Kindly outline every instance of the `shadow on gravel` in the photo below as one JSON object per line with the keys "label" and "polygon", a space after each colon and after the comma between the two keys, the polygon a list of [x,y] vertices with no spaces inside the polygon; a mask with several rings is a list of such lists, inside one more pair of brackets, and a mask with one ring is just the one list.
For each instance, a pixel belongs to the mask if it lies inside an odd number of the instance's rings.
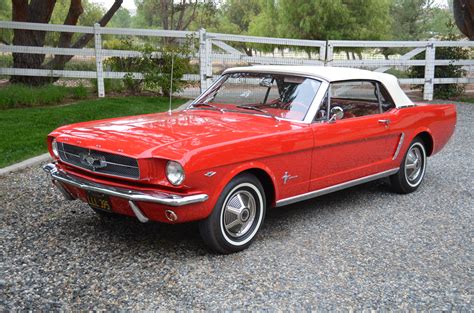
{"label": "shadow on gravel", "polygon": [[[154,251],[161,255],[174,254],[178,248],[186,256],[209,254],[199,235],[198,222],[172,225],[154,222],[144,224],[132,217],[125,216],[103,217],[97,215],[85,205],[81,203],[78,207],[71,211],[66,211],[61,219],[60,225],[54,225],[61,233],[61,238],[73,240],[83,237],[88,241],[89,245],[100,245],[102,251],[112,253],[117,250],[122,250],[132,256],[139,251]],[[345,211],[353,209],[351,204],[365,201],[369,198],[378,197],[382,194],[390,194],[389,184],[383,181],[375,181],[309,200],[278,208],[268,209],[265,222],[256,241],[275,240],[275,239],[286,240],[285,236],[299,223],[310,221],[314,223],[334,223],[334,214],[341,214]],[[85,228],[88,232],[84,233]]]}

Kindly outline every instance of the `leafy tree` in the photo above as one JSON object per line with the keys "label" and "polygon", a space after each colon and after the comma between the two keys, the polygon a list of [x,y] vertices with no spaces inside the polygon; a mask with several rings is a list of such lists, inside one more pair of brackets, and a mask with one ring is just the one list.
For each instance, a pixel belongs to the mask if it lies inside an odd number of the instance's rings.
{"label": "leafy tree", "polygon": [[[248,35],[249,29],[251,23],[261,11],[260,0],[228,0],[222,5],[219,23],[217,31],[223,33],[235,34]],[[251,45],[237,42],[232,44],[235,48],[243,50],[246,54],[250,56],[253,54]]]}
{"label": "leafy tree", "polygon": [[447,36],[453,32],[456,32],[450,26],[452,23],[452,14],[448,8],[438,7],[433,7],[432,10],[432,18],[428,25],[428,29],[432,36]]}
{"label": "leafy tree", "polygon": [[[284,37],[317,40],[344,39],[373,40],[386,39],[389,31],[390,22],[389,10],[390,4],[389,0],[281,0],[276,2],[279,14],[277,25],[277,32],[279,36]],[[359,49],[349,49],[345,48],[346,51],[359,52]],[[304,49],[310,55],[310,49],[306,48]]]}
{"label": "leafy tree", "polygon": [[[88,0],[82,0],[82,4],[83,12],[78,18],[77,25],[91,26],[103,16],[105,12],[105,10],[101,5],[91,2]],[[66,1],[57,1],[51,16],[50,23],[55,24],[62,24],[65,20],[68,14],[70,6],[70,3]],[[46,32],[45,45],[48,46],[58,46],[59,44],[60,34],[56,32]],[[80,36],[80,34],[73,34],[71,41],[77,40]]]}
{"label": "leafy tree", "polygon": [[11,1],[9,0],[0,0],[0,19],[3,20],[10,20],[11,18]]}
{"label": "leafy tree", "polygon": [[[274,0],[261,0],[260,3],[261,10],[259,14],[250,22],[248,32],[251,35],[257,36],[272,37],[278,36],[278,30],[279,12],[277,4]],[[257,44],[252,46],[261,51],[270,52],[274,52],[274,45]],[[283,46],[278,48],[284,48]]]}
{"label": "leafy tree", "polygon": [[350,13],[350,19],[348,20],[345,28],[344,39],[355,40],[386,40],[389,36],[391,19],[389,10],[390,6],[390,0],[353,0],[349,1],[343,1]]}
{"label": "leafy tree", "polygon": [[260,12],[261,8],[259,0],[227,0],[222,6],[222,19],[220,25],[220,31],[225,33],[240,34],[248,34],[249,26],[252,21]]}
{"label": "leafy tree", "polygon": [[[11,6],[12,2],[9,0],[0,0],[0,20],[5,21],[11,20],[11,16],[12,10]],[[11,43],[12,33],[10,30],[2,29],[0,32],[0,43],[7,44]]]}
{"label": "leafy tree", "polygon": [[386,20],[390,20],[389,11],[389,0],[330,0],[281,0],[277,2],[280,11],[279,20],[278,35],[286,37],[320,40],[339,39],[357,39],[362,40],[375,39],[381,39],[385,38],[388,31],[389,24]]}
{"label": "leafy tree", "polygon": [[[433,22],[432,20],[434,12],[433,9],[434,0],[392,0],[390,10],[390,14],[392,18],[391,33],[388,35],[394,40],[402,40],[406,41],[415,40],[423,40],[431,38],[430,28]],[[388,60],[388,55],[397,54],[402,54],[408,51],[402,48],[384,48],[380,50]]]}
{"label": "leafy tree", "polygon": [[217,31],[218,29],[220,18],[219,20],[219,15],[221,11],[218,7],[216,2],[212,1],[206,1],[198,4],[194,18],[191,22],[188,28],[190,30],[198,30],[204,28],[210,31]]}
{"label": "leafy tree", "polygon": [[[12,20],[20,22],[46,23],[50,23],[57,0],[12,0]],[[74,56],[57,55],[50,61],[43,65],[45,58],[45,54],[35,54],[13,53],[13,66],[16,68],[33,68],[64,69],[65,64]],[[45,45],[46,36],[46,32],[15,29],[14,31],[13,44],[23,46],[36,46],[41,47]],[[64,32],[59,35],[57,47],[66,48],[83,48],[93,38],[93,34],[84,34],[72,43],[74,33]],[[83,6],[84,2],[81,0],[71,0],[70,5],[64,20],[64,25],[76,25],[83,14],[85,10]],[[12,76],[9,80],[13,83],[24,83],[30,85],[42,85],[58,78],[19,76]],[[123,0],[116,0],[110,8],[97,22],[102,26],[105,26],[122,4]]]}
{"label": "leafy tree", "polygon": [[139,26],[148,28],[155,27],[153,28],[159,27],[165,30],[183,30],[188,28],[195,16],[198,5],[198,0],[181,0],[178,2],[171,0],[136,0],[135,2],[137,6],[137,21]]}
{"label": "leafy tree", "polygon": [[390,13],[393,19],[394,23],[392,27],[393,31],[392,35],[394,39],[401,40],[422,40],[430,37],[429,29],[431,21],[433,17],[433,6],[434,0],[394,0]]}
{"label": "leafy tree", "polygon": [[278,28],[279,14],[280,14],[278,4],[273,0],[261,0],[259,4],[260,4],[260,10],[259,14],[254,17],[251,21],[248,26],[248,34],[258,36],[272,37],[277,35]]}
{"label": "leafy tree", "polygon": [[132,24],[132,17],[128,9],[121,7],[115,14],[112,18],[108,25],[108,26],[118,28],[130,28]]}

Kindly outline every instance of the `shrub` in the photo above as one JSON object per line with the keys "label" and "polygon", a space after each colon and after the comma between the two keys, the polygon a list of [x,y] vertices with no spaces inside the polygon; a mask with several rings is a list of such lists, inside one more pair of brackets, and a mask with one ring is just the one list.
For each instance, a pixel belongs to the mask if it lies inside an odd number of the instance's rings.
{"label": "shrub", "polygon": [[[122,92],[124,88],[124,84],[122,80],[118,79],[104,79],[104,89],[106,94],[111,92],[115,92],[118,93]],[[93,87],[94,92],[97,92],[98,88],[97,83],[97,79],[90,79],[90,82]]]}
{"label": "shrub", "polygon": [[[171,68],[173,64],[173,92],[182,90],[184,83],[181,79],[186,72],[190,70],[190,51],[188,41],[182,45],[172,43],[156,48],[149,44],[142,47],[138,47],[128,40],[122,41],[122,48],[125,46],[127,50],[141,51],[141,56],[137,57],[114,57],[107,59],[105,63],[112,71],[127,72],[123,80],[124,85],[129,92],[136,93],[141,91],[145,88],[155,90],[166,96],[170,94],[171,78]],[[135,73],[142,73],[143,79],[135,79]]]}
{"label": "shrub", "polygon": [[74,59],[65,64],[65,70],[84,71],[96,71],[96,64],[94,60],[87,59],[85,60],[77,59],[79,60]]}

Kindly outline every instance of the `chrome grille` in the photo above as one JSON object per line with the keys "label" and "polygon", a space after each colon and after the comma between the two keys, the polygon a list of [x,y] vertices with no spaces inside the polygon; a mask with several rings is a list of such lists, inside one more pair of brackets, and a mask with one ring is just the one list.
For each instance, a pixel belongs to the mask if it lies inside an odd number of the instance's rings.
{"label": "chrome grille", "polygon": [[58,150],[61,161],[88,170],[99,173],[129,178],[137,179],[140,177],[138,163],[136,159],[115,154],[80,147],[64,143],[58,142]]}

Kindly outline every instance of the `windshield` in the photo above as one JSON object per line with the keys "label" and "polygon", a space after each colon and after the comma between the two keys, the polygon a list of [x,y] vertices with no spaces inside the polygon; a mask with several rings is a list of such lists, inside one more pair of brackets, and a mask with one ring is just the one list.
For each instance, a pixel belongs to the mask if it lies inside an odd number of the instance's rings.
{"label": "windshield", "polygon": [[233,73],[222,76],[218,83],[208,90],[195,101],[195,107],[201,109],[217,109],[227,111],[236,111],[254,114],[264,114],[276,117],[302,121],[306,115],[309,108],[320,86],[321,82],[317,80],[303,77],[281,74],[251,73]]}

